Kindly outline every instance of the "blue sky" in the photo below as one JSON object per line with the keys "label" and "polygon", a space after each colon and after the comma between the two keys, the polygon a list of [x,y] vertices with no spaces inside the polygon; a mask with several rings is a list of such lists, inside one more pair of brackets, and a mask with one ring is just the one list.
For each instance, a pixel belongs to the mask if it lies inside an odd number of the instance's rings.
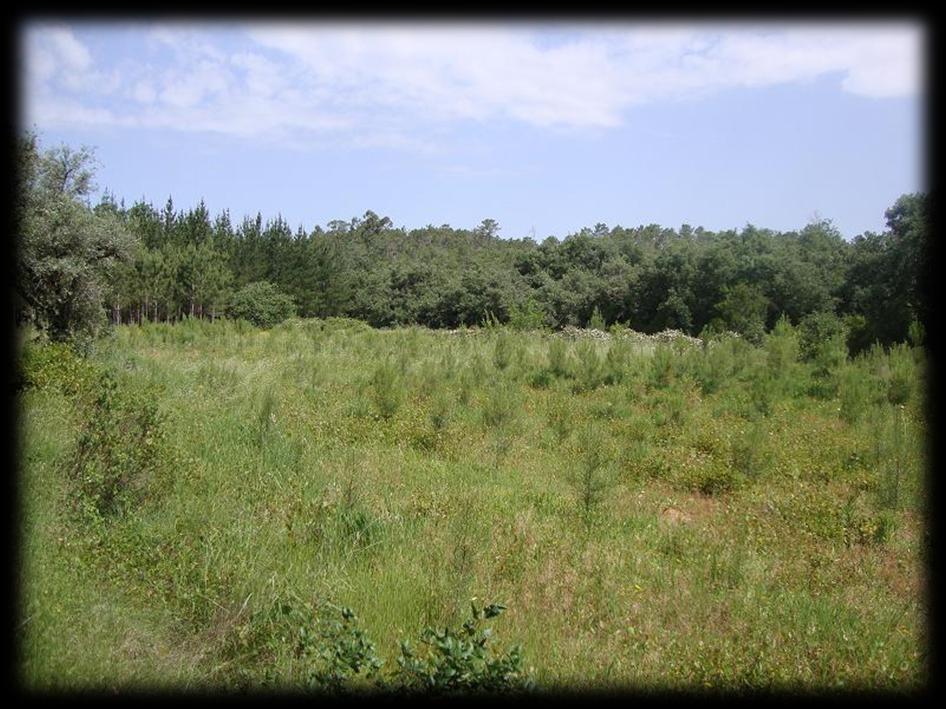
{"label": "blue sky", "polygon": [[883,212],[903,193],[923,190],[924,28],[906,23],[758,24],[515,23],[511,24],[383,23],[75,23],[44,21],[23,26],[23,125],[37,130],[43,144],[93,145],[100,164],[96,181],[129,205],[141,197],[162,208],[169,194],[180,209],[204,199],[212,214],[228,207],[234,222],[258,211],[307,229],[374,211],[408,228],[430,224],[472,228],[486,217],[498,220],[502,237],[560,237],[594,224],[697,226],[718,230],[753,224],[779,230],[799,229],[814,218],[830,218],[846,237],[884,228]]}

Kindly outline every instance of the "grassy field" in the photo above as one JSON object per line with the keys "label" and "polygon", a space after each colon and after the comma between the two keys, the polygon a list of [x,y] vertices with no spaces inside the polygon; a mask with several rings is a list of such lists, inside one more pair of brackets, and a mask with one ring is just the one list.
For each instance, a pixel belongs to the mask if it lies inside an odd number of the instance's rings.
{"label": "grassy field", "polygon": [[702,347],[681,338],[579,337],[489,329],[456,333],[410,328],[379,331],[352,321],[295,321],[267,331],[227,321],[119,327],[84,360],[57,346],[27,344],[19,403],[22,533],[18,671],[27,689],[210,688],[325,686],[327,673],[346,686],[369,686],[364,672],[338,671],[327,648],[382,660],[381,677],[395,677],[402,638],[418,648],[425,627],[459,627],[475,603],[502,603],[507,611],[487,621],[497,655],[521,645],[521,671],[541,689],[800,688],[914,689],[927,683],[924,370],[922,350],[902,346],[849,360],[827,354],[815,362],[799,362],[796,335],[785,328],[758,347],[730,338]]}

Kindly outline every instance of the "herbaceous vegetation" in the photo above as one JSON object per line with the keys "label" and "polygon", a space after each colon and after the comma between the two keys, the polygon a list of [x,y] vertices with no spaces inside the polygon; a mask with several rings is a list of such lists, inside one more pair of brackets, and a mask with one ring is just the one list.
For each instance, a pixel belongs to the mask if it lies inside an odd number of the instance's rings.
{"label": "herbaceous vegetation", "polygon": [[229,216],[115,203],[87,204],[92,175],[89,151],[44,150],[31,138],[22,141],[18,190],[16,311],[19,324],[15,381],[20,464],[21,580],[16,616],[17,672],[26,687],[44,689],[296,689],[323,693],[382,692],[441,694],[574,688],[915,689],[927,682],[926,579],[927,360],[922,272],[914,266],[926,240],[925,196],[906,196],[888,211],[889,231],[844,241],[823,221],[786,235],[749,227],[740,233],[600,226],[559,241],[499,240],[490,219],[473,231],[445,227],[406,231],[375,215],[293,235],[280,220],[231,226]]}

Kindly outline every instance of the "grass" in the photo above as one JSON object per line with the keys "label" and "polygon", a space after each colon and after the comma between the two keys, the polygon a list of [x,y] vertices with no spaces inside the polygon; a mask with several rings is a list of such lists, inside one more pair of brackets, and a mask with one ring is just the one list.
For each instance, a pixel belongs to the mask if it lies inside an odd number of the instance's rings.
{"label": "grass", "polygon": [[[30,688],[233,687],[242,682],[293,685],[302,675],[290,641],[260,621],[286,597],[303,607],[348,606],[390,669],[402,638],[418,638],[425,627],[460,623],[473,597],[509,607],[493,624],[498,643],[519,644],[538,688],[803,688],[912,689],[927,683],[925,616],[922,361],[914,351],[874,352],[840,366],[836,396],[808,395],[817,374],[779,342],[762,348],[722,341],[704,349],[664,345],[644,349],[612,342],[571,341],[550,334],[500,331],[461,335],[412,328],[378,331],[348,320],[294,321],[265,331],[226,321],[119,327],[82,365],[115,375],[121,389],[156,398],[165,476],[126,511],[89,519],[73,513],[70,471],[89,410],[78,403],[87,387],[69,367],[52,367],[31,344],[32,385],[20,392],[22,551],[18,673]],[[261,633],[268,633],[257,656],[238,649]],[[111,456],[121,454],[122,439],[107,438]]]}

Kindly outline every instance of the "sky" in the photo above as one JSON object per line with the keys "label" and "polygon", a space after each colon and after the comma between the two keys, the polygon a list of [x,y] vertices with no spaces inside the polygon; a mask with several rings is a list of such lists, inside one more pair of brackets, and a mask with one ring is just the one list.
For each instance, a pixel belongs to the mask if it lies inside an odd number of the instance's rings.
{"label": "sky", "polygon": [[75,22],[46,19],[21,26],[21,127],[37,132],[42,146],[94,147],[98,187],[130,205],[141,198],[161,209],[170,195],[179,210],[204,201],[213,215],[227,208],[235,225],[246,215],[277,216],[306,230],[373,211],[408,229],[442,224],[471,229],[488,217],[498,221],[502,238],[559,238],[597,224],[739,229],[748,224],[785,232],[819,219],[830,219],[846,238],[885,227],[884,212],[901,194],[925,190],[924,124],[926,85],[923,25],[906,22],[757,23],[601,22],[424,23],[420,22]]}

